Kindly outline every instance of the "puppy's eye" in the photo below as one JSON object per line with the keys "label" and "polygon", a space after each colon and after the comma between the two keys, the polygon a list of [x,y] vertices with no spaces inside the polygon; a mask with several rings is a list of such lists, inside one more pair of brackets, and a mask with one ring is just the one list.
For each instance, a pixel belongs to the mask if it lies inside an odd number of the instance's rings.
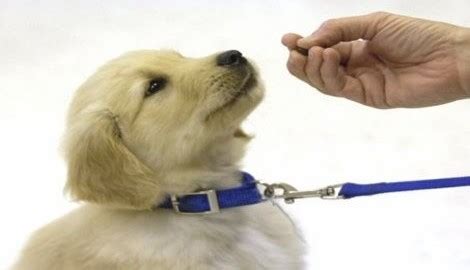
{"label": "puppy's eye", "polygon": [[159,78],[155,79],[152,79],[154,80],[150,81],[148,88],[145,94],[146,97],[154,94],[162,90],[165,86],[167,82],[165,78]]}

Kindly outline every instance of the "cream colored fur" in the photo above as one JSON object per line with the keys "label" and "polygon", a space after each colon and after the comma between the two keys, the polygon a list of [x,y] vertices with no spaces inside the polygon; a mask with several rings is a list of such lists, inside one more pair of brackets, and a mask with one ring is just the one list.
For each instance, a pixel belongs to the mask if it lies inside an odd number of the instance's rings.
{"label": "cream colored fur", "polygon": [[[296,229],[279,209],[268,203],[222,210],[221,214],[184,216],[167,209],[154,209],[168,194],[192,192],[197,190],[238,186],[240,179],[238,162],[242,158],[245,146],[249,139],[240,128],[240,124],[262,99],[263,89],[255,70],[250,64],[235,68],[216,66],[216,55],[196,59],[184,57],[174,51],[148,51],[130,52],[104,65],[79,88],[71,104],[64,147],[68,170],[67,190],[75,200],[85,202],[80,208],[42,228],[33,235],[13,270],[73,270],[84,269],[97,270],[120,269],[144,270],[255,269],[303,269],[303,246]],[[168,81],[161,91],[149,96],[144,95],[151,79],[164,78]]]}

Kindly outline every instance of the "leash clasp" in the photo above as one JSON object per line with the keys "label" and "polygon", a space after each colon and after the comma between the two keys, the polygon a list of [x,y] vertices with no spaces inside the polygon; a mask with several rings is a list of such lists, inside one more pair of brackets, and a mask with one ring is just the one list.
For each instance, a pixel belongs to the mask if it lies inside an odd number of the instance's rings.
{"label": "leash clasp", "polygon": [[342,184],[329,186],[321,189],[309,191],[299,191],[294,187],[286,183],[278,183],[272,184],[260,183],[267,188],[264,191],[264,196],[270,199],[284,199],[285,203],[290,204],[294,203],[296,199],[309,198],[315,197],[323,199],[342,199],[342,196],[339,196],[339,190],[342,186]]}

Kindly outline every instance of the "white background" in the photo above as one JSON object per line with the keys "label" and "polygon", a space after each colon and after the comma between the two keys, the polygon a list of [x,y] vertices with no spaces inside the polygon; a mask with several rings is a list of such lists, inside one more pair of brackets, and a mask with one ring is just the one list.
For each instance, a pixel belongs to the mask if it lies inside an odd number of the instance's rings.
{"label": "white background", "polygon": [[[62,194],[66,171],[58,150],[64,126],[64,116],[71,96],[76,87],[102,63],[126,51],[144,48],[174,48],[186,55],[196,57],[227,49],[238,49],[258,63],[267,88],[267,98],[246,123],[245,128],[256,135],[244,162],[244,168],[259,178],[274,181],[287,181],[300,188],[312,188],[340,182],[351,181],[363,183],[393,180],[403,180],[470,175],[470,100],[424,109],[375,110],[346,101],[325,96],[289,75],[285,67],[287,53],[280,43],[281,35],[292,30],[307,35],[328,18],[359,14],[382,10],[470,26],[470,1],[429,1],[422,0],[378,1],[212,1],[91,1],[15,1],[1,0],[0,5],[0,197],[0,269],[8,269],[31,231],[75,208]],[[445,190],[388,195],[345,201],[306,200],[287,207],[302,228],[309,246],[308,269],[330,270],[349,269],[441,269],[468,270],[470,266],[470,189],[464,188]]]}

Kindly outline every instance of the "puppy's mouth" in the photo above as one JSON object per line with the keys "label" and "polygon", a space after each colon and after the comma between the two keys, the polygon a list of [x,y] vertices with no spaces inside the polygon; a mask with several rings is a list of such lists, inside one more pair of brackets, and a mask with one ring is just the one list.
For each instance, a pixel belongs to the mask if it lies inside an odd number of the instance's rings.
{"label": "puppy's mouth", "polygon": [[206,119],[207,120],[208,120],[213,116],[219,113],[220,112],[225,111],[236,104],[239,100],[246,96],[250,91],[256,87],[257,83],[257,77],[254,71],[249,71],[238,88],[236,90],[232,90],[230,94],[230,98],[211,112],[209,114]]}
{"label": "puppy's mouth", "polygon": [[232,96],[227,102],[220,107],[219,106],[220,109],[231,106],[248,93],[256,86],[257,82],[255,75],[251,71],[244,80],[244,81],[241,86]]}

